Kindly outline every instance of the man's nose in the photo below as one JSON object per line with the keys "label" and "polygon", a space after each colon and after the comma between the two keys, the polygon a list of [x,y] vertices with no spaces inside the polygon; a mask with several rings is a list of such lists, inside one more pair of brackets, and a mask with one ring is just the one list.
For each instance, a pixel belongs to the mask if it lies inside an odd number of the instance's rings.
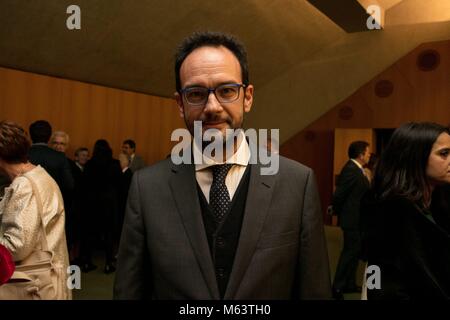
{"label": "man's nose", "polygon": [[209,92],[209,94],[206,102],[204,108],[204,112],[207,113],[216,113],[222,111],[222,106],[215,96],[214,92]]}

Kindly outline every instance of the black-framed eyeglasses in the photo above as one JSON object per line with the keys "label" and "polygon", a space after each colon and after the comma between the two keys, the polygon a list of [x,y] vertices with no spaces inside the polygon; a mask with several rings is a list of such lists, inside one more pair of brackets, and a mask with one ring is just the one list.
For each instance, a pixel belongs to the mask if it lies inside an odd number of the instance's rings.
{"label": "black-framed eyeglasses", "polygon": [[236,83],[230,84],[225,84],[218,86],[215,88],[210,88],[198,86],[194,87],[190,87],[181,89],[180,92],[188,104],[194,106],[200,106],[205,105],[208,99],[211,92],[213,92],[217,100],[221,103],[230,103],[235,101],[239,99],[241,87],[245,89],[247,85]]}

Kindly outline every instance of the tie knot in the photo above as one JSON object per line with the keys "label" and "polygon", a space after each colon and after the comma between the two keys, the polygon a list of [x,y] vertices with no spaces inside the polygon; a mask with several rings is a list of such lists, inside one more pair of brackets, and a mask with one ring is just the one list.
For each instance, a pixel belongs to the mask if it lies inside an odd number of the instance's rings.
{"label": "tie knot", "polygon": [[213,176],[213,180],[220,181],[225,181],[225,179],[229,171],[233,165],[231,164],[223,164],[221,165],[216,165],[212,167]]}

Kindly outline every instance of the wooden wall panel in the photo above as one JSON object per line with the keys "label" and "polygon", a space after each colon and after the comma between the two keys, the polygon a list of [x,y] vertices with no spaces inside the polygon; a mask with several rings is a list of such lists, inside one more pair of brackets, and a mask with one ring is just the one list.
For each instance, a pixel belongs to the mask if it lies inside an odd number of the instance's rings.
{"label": "wooden wall panel", "polygon": [[[415,49],[386,70],[364,85],[349,97],[337,105],[310,125],[283,144],[280,149],[281,154],[305,164],[314,169],[318,181],[325,221],[331,224],[331,219],[325,213],[326,208],[330,204],[333,190],[333,171],[334,129],[339,128],[394,128],[408,121],[433,121],[446,125],[450,125],[450,40],[424,44]],[[423,71],[417,66],[418,56],[428,50],[434,50],[438,52],[440,57],[439,63],[435,69],[428,71]],[[375,92],[378,82],[388,80],[393,86],[392,94],[383,97],[378,96]],[[345,81],[345,75],[343,75],[340,81]]]}
{"label": "wooden wall panel", "polygon": [[152,164],[166,157],[174,143],[170,142],[170,135],[173,130],[185,126],[178,114],[178,109],[174,100],[78,82],[8,69],[0,67],[0,118],[15,121],[28,130],[29,125],[34,121],[44,119],[50,122],[54,131],[59,130],[66,131],[70,137],[70,145],[67,153],[71,158],[75,149],[81,146],[88,147],[91,152],[96,139],[108,139],[116,157],[120,152],[122,141],[128,138],[135,139],[137,146],[137,153],[143,156],[148,164]]}

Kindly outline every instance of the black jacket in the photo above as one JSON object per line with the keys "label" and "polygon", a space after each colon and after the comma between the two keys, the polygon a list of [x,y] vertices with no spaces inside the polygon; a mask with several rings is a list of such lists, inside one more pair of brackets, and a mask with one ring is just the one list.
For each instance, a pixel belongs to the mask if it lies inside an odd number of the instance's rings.
{"label": "black jacket", "polygon": [[74,182],[69,162],[65,155],[63,153],[56,151],[52,149],[46,145],[42,144],[36,144],[32,145],[29,151],[29,156],[30,162],[36,165],[41,165],[57,183],[63,195],[72,192],[74,187]]}
{"label": "black jacket", "polygon": [[[439,219],[431,219],[417,206],[405,198],[396,197],[386,200],[377,202],[372,200],[364,204],[362,209],[367,213],[367,241],[368,265],[378,265],[381,273],[381,289],[368,290],[368,299],[450,299],[450,240],[449,233],[439,225]],[[432,217],[436,218],[446,213],[440,210],[433,212]]]}
{"label": "black jacket", "polygon": [[344,229],[353,229],[360,230],[360,209],[361,199],[368,190],[369,188],[369,182],[368,180],[360,168],[351,160],[349,160],[342,169],[337,180],[335,193],[334,193],[332,202],[334,210],[338,216],[339,220],[339,225]]}

